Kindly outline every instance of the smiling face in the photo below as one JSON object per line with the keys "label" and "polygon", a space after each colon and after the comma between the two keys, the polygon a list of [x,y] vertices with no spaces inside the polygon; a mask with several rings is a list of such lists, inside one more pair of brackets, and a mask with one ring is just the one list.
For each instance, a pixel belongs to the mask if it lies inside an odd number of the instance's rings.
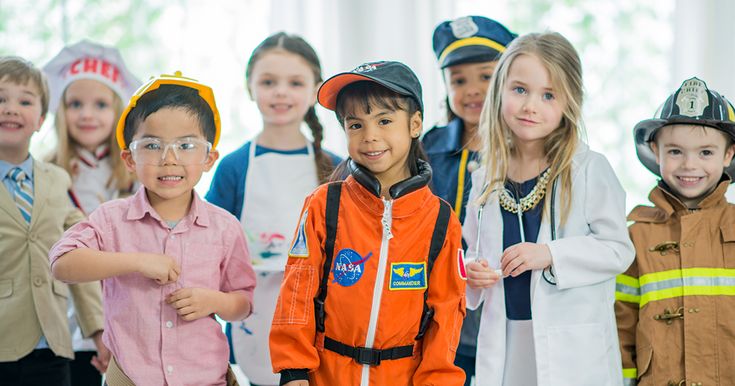
{"label": "smiling face", "polygon": [[514,141],[526,144],[537,142],[543,142],[547,136],[560,126],[562,116],[566,104],[559,94],[554,90],[548,70],[537,56],[533,54],[520,54],[510,65],[506,82],[502,91],[502,117],[514,136]]}
{"label": "smiling face", "polygon": [[448,67],[443,70],[444,82],[446,87],[449,105],[452,112],[464,121],[465,126],[471,127],[479,124],[482,108],[487,92],[497,61],[488,62],[460,64]]}
{"label": "smiling face", "polygon": [[724,133],[714,128],[688,124],[674,124],[659,129],[655,141],[651,143],[651,147],[656,155],[656,160],[660,167],[661,177],[677,197],[689,208],[696,208],[701,200],[711,193],[716,187],[723,174],[724,168],[730,165],[735,149]]}
{"label": "smiling face", "polygon": [[111,89],[100,82],[89,79],[81,79],[71,83],[65,91],[63,103],[68,132],[73,141],[87,150],[94,152],[97,147],[108,142],[116,123],[115,100],[115,94]]}
{"label": "smiling face", "polygon": [[[199,181],[203,172],[211,169],[219,154],[215,151],[208,152],[201,163],[185,164],[180,161],[174,151],[167,150],[171,147],[164,147],[165,151],[164,157],[157,165],[135,161],[142,159],[128,150],[123,151],[122,156],[129,171],[136,173],[138,179],[145,187],[151,205],[157,210],[160,204],[176,204],[180,207],[187,208],[191,201],[193,188]],[[200,126],[199,119],[192,113],[183,108],[175,108],[165,107],[151,114],[140,123],[133,137],[133,141],[143,139],[154,138],[168,144],[177,140],[190,138],[203,142],[207,141]]]}
{"label": "smiling face", "polygon": [[254,64],[248,83],[248,89],[260,112],[265,126],[300,126],[308,109],[313,106],[316,101],[317,83],[313,69],[305,59],[299,55],[278,49],[273,49],[263,54]]}
{"label": "smiling face", "polygon": [[346,111],[351,112],[345,115],[342,123],[348,139],[348,153],[353,160],[371,171],[381,184],[384,196],[391,186],[411,176],[407,160],[412,140],[418,137],[422,129],[421,112],[416,112],[411,117],[407,111],[400,109],[392,109],[371,103],[366,112],[362,107],[362,103],[353,102],[355,106],[347,106]]}
{"label": "smiling face", "polygon": [[0,158],[17,165],[27,158],[30,139],[34,133],[38,131],[43,123],[41,93],[33,82],[29,81],[25,84],[18,84],[5,78],[0,80]]}

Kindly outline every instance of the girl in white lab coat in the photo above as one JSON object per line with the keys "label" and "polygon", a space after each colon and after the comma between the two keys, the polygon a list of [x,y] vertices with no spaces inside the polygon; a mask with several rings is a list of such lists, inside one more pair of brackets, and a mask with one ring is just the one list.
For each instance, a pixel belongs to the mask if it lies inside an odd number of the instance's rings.
{"label": "girl in white lab coat", "polygon": [[623,383],[614,312],[615,277],[631,264],[635,254],[626,229],[625,194],[605,156],[590,150],[579,138],[582,127],[582,74],[579,56],[568,40],[559,34],[550,32],[522,36],[513,41],[501,57],[484,106],[480,130],[484,137],[483,167],[474,173],[463,233],[470,249],[467,257],[468,307],[476,307],[483,302],[476,366],[478,386],[578,385],[617,386]]}

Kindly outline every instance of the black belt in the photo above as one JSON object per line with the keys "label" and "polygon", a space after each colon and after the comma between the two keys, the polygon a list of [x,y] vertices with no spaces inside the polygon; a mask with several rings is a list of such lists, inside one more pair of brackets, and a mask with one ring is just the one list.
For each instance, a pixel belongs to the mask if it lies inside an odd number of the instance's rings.
{"label": "black belt", "polygon": [[382,360],[392,360],[410,357],[413,355],[414,345],[400,346],[387,349],[377,349],[362,347],[355,347],[347,345],[325,336],[324,344],[324,348],[344,356],[350,357],[361,364],[374,366],[379,365]]}

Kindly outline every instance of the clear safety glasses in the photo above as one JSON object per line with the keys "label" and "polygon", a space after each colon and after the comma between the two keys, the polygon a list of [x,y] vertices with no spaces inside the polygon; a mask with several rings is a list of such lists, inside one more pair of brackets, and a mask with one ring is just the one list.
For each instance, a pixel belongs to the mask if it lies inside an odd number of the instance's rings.
{"label": "clear safety glasses", "polygon": [[156,138],[141,138],[131,142],[129,148],[136,163],[151,165],[162,165],[167,156],[169,150],[172,152],[178,164],[183,166],[199,164],[204,164],[210,151],[212,146],[210,142],[195,138],[184,138],[169,142]]}

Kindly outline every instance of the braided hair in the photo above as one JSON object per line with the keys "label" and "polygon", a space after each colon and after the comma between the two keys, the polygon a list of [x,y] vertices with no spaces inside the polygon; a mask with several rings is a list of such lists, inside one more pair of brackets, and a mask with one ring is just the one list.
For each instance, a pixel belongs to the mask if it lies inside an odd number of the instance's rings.
{"label": "braided hair", "polygon": [[[296,35],[290,35],[284,32],[279,32],[270,36],[264,40],[255,48],[248,61],[246,69],[246,81],[249,81],[255,64],[262,55],[271,50],[278,49],[298,55],[304,59],[310,66],[313,72],[317,85],[323,81],[320,62],[315,50],[302,38]],[[318,118],[314,106],[311,106],[304,117],[304,121],[310,129],[313,136],[315,160],[319,183],[323,183],[327,181],[334,168],[330,157],[322,148],[321,144],[323,139],[323,127]]]}

